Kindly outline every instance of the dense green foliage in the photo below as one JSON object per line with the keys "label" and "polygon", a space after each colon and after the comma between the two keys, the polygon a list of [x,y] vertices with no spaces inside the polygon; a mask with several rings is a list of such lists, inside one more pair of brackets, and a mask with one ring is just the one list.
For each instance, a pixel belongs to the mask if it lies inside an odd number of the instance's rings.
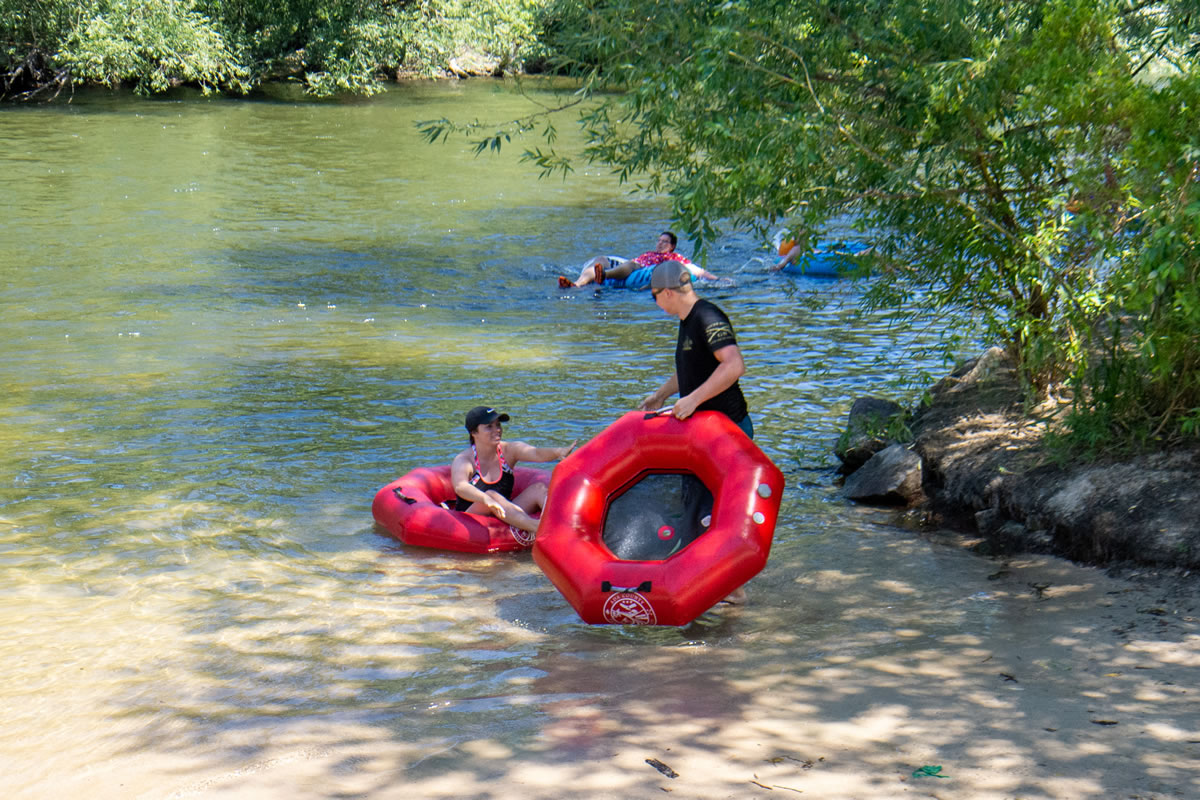
{"label": "dense green foliage", "polygon": [[[877,245],[873,267],[890,277],[874,282],[870,300],[914,317],[963,312],[980,322],[975,335],[1009,345],[1033,391],[1067,378],[1077,392],[1076,431],[1108,442],[1200,433],[1200,248],[1200,191],[1197,186],[1200,157],[1200,12],[1190,0],[1151,3],[1132,0],[711,0],[681,4],[664,0],[563,1],[555,7],[548,33],[564,67],[582,76],[594,102],[581,117],[591,143],[587,155],[649,191],[668,193],[679,222],[699,245],[712,239],[719,226],[784,227],[810,240],[833,218],[852,218]],[[545,171],[570,169],[552,150],[526,153]],[[442,120],[425,126],[431,138],[463,127]]]}
{"label": "dense green foliage", "polygon": [[297,76],[311,93],[319,96],[348,91],[368,94],[379,89],[381,79],[399,74],[432,75],[451,69],[454,58],[466,56],[494,70],[512,69],[540,53],[535,31],[541,0],[165,0],[0,0],[0,97],[43,96],[80,82],[133,85],[139,93],[159,92],[178,84],[242,93],[269,78]]}

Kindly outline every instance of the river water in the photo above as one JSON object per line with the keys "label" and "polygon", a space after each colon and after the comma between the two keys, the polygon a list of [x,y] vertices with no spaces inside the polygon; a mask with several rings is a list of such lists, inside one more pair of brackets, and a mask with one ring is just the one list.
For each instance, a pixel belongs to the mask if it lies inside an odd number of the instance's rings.
{"label": "river water", "polygon": [[[376,796],[410,783],[427,796],[507,796],[501,785],[553,796],[558,781],[586,786],[599,743],[652,718],[736,716],[749,682],[816,658],[893,651],[916,626],[930,635],[985,634],[1004,614],[978,592],[989,561],[892,526],[890,516],[849,506],[837,496],[830,450],[856,396],[893,393],[900,351],[932,335],[856,311],[855,283],[767,273],[762,243],[736,232],[716,242],[707,265],[723,279],[701,290],[732,316],[749,371],[743,382],[761,447],[784,471],[788,484],[769,566],[749,586],[749,605],[711,612],[686,629],[594,628],[582,624],[526,554],[478,558],[404,547],[374,527],[369,508],[375,489],[417,465],[445,463],[464,443],[464,410],[482,401],[511,413],[507,437],[556,446],[593,435],[655,387],[671,368],[675,326],[643,291],[559,291],[553,279],[595,254],[643,252],[668,223],[663,201],[634,197],[604,170],[583,166],[566,180],[539,180],[510,153],[475,158],[468,143],[424,144],[412,121],[447,115],[501,120],[521,113],[526,102],[501,83],[411,84],[369,100],[327,103],[81,94],[68,103],[0,111],[0,184],[6,204],[0,239],[3,425],[0,429],[0,664],[0,757],[9,797]],[[590,788],[622,794],[621,782]]]}

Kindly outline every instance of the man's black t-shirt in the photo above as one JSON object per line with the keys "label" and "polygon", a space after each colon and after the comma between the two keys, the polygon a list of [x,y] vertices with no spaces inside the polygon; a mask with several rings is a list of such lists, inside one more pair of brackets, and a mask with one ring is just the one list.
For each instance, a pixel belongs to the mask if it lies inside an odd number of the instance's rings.
{"label": "man's black t-shirt", "polygon": [[[737,344],[729,318],[716,306],[707,300],[699,299],[686,318],[680,322],[675,361],[680,397],[690,394],[710,377],[720,363],[712,353],[724,347]],[[697,410],[714,410],[722,412],[735,422],[740,422],[749,413],[740,385],[736,382],[721,393],[701,404]]]}

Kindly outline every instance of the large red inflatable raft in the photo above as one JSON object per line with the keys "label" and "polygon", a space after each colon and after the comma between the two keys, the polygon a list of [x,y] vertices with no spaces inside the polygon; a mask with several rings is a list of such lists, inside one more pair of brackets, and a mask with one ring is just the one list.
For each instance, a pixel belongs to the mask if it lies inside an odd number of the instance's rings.
{"label": "large red inflatable raft", "polygon": [[[671,416],[632,412],[622,417],[555,467],[534,550],[534,559],[583,620],[590,624],[686,625],[757,574],[767,562],[784,485],[782,473],[728,417],[716,412],[699,412],[683,422]],[[623,560],[605,544],[605,523],[613,502],[648,475],[691,475],[701,479],[715,497],[708,528],[683,548],[660,559]],[[670,537],[674,532],[666,525],[643,534],[650,539]]]}
{"label": "large red inflatable raft", "polygon": [[[452,505],[456,497],[451,480],[451,467],[447,466],[418,468],[381,488],[374,498],[372,509],[375,520],[397,538],[407,544],[462,552],[483,553],[526,550],[534,543],[532,535],[510,526],[498,518],[451,510],[440,504],[447,502]],[[548,471],[516,466],[514,496],[519,495],[524,489],[537,482],[545,483],[550,480]]]}

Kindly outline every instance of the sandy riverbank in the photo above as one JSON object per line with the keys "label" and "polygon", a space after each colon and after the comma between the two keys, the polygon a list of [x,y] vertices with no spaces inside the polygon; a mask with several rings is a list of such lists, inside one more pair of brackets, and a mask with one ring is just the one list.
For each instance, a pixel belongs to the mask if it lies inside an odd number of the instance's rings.
{"label": "sandy riverbank", "polygon": [[[816,552],[808,568],[792,574],[768,571],[751,583],[749,606],[725,609],[673,643],[598,641],[592,649],[549,652],[515,685],[496,695],[402,708],[379,708],[362,696],[321,717],[265,713],[254,725],[230,727],[200,742],[166,729],[130,748],[135,719],[108,719],[105,734],[89,743],[85,770],[71,771],[69,750],[6,775],[17,780],[17,797],[172,798],[562,798],[700,798],[815,797],[829,800],[913,798],[1159,800],[1200,796],[1200,707],[1195,689],[1200,661],[1200,590],[1191,576],[1137,574],[1121,578],[1044,555],[1001,560],[981,558],[954,534],[906,535],[882,527],[846,543],[875,557],[847,561],[844,552]],[[562,606],[555,592],[550,589],[522,599],[526,612]],[[534,711],[498,724],[480,725],[489,714],[502,718],[523,704]],[[944,777],[912,777],[915,770],[936,766]],[[529,631],[529,647],[545,641]],[[46,772],[31,783],[29,768]]]}

